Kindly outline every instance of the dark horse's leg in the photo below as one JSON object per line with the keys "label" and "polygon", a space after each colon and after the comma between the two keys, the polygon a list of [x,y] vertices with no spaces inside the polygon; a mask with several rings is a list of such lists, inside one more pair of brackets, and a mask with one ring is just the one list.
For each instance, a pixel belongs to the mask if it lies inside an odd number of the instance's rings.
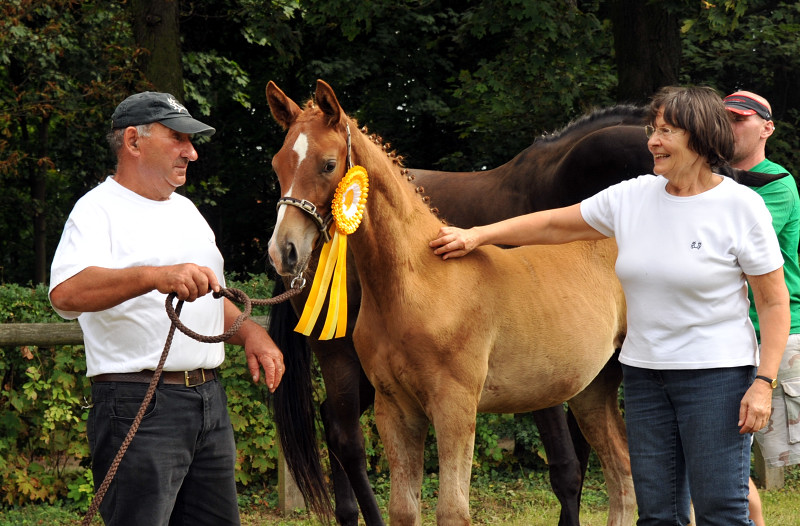
{"label": "dark horse's leg", "polygon": [[579,427],[576,419],[571,409],[567,410],[567,420],[569,431],[572,441],[575,454],[580,464],[581,480],[581,486],[578,495],[578,502],[580,502],[582,491],[582,487],[588,466],[589,459],[592,449]]}
{"label": "dark horse's leg", "polygon": [[[276,424],[287,464],[310,508],[327,520],[332,513],[340,525],[358,525],[359,506],[366,526],[383,526],[383,520],[366,472],[366,456],[359,416],[374,402],[374,390],[366,378],[349,337],[325,341],[310,339],[292,331],[298,320],[295,310],[286,304],[278,304],[271,309],[270,333],[284,355],[286,370],[281,384],[273,397]],[[311,346],[316,356],[325,384],[327,398],[320,407],[329,452],[336,507],[331,511],[327,487],[322,473],[316,440],[311,378]],[[273,296],[284,289],[284,283],[278,279]]]}
{"label": "dark horse's leg", "polygon": [[[271,399],[274,419],[286,463],[308,507],[327,522],[333,517],[333,511],[318,452],[316,428],[316,409],[314,405],[311,374],[312,364],[311,350],[306,343],[306,338],[292,330],[297,319],[295,310],[286,301],[271,308],[269,334],[283,354],[286,369],[280,384]],[[282,280],[277,280],[273,296],[285,290]]]}
{"label": "dark horse's leg", "polygon": [[336,342],[340,344],[337,349],[317,350],[317,356],[326,388],[327,398],[321,408],[334,486],[336,520],[344,526],[357,526],[359,509],[367,526],[382,526],[384,523],[367,474],[366,457],[360,415],[373,404],[375,392],[363,371],[350,339],[347,337]]}
{"label": "dark horse's leg", "polygon": [[541,440],[547,455],[551,486],[561,505],[561,511],[558,526],[580,526],[579,517],[581,491],[587,463],[581,459],[582,454],[588,459],[589,448],[584,452],[580,443],[588,445],[576,424],[574,428],[579,436],[575,437],[578,441],[577,448],[573,445],[572,430],[568,422],[567,414],[562,405],[536,411],[531,413],[537,426]]}

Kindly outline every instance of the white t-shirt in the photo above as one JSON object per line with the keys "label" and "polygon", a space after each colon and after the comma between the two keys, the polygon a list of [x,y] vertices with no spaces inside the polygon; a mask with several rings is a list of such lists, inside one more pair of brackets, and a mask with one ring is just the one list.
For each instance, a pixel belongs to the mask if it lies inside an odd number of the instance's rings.
{"label": "white t-shirt", "polygon": [[[192,202],[175,192],[165,201],[149,200],[118,184],[111,176],[104,182],[78,200],[67,221],[52,263],[50,292],[59,284],[90,266],[118,269],[139,266],[156,266],[190,263],[210,267],[223,284],[223,259],[215,243],[214,233]],[[88,377],[108,373],[124,373],[156,368],[171,324],[165,309],[166,294],[153,291],[101,312],[68,312],[56,310],[65,319],[78,319],[84,334]],[[218,367],[224,359],[224,345],[198,342],[177,330],[164,367],[165,372]],[[195,301],[183,303],[180,319],[187,327],[201,334],[218,335],[224,331],[224,302],[208,294]]]}
{"label": "white t-shirt", "polygon": [[628,328],[620,357],[622,364],[651,369],[697,369],[758,365],[758,349],[754,330],[748,315],[749,304],[745,274],[760,275],[779,269],[783,263],[779,245],[771,223],[771,217],[762,199],[752,190],[726,177],[714,188],[695,196],[677,197],[666,192],[667,180],[661,176],[645,175],[615,185],[581,202],[581,213],[587,223],[605,235],[616,238],[619,250],[616,271],[626,295]]}

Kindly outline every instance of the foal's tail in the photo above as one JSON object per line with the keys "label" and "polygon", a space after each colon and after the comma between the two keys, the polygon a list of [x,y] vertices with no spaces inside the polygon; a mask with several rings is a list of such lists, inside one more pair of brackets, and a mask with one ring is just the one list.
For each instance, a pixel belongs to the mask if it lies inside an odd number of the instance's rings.
{"label": "foal's tail", "polygon": [[[311,374],[312,365],[311,352],[305,337],[292,329],[298,322],[297,315],[289,302],[283,302],[272,306],[268,332],[283,354],[285,371],[281,381],[272,398],[274,417],[285,461],[309,509],[327,522],[333,521],[333,509],[322,469],[317,441],[316,410],[313,402]],[[285,291],[283,280],[279,278],[276,282],[273,296]]]}

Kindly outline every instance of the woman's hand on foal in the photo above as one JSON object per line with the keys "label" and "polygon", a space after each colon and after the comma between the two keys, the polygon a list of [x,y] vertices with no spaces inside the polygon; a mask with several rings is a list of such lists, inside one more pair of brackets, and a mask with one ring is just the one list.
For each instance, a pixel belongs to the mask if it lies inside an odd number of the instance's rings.
{"label": "woman's hand on foal", "polygon": [[436,238],[429,243],[429,246],[434,249],[434,254],[441,255],[444,260],[455,257],[461,257],[467,254],[479,246],[476,229],[474,228],[466,230],[454,227],[447,226],[440,229]]}

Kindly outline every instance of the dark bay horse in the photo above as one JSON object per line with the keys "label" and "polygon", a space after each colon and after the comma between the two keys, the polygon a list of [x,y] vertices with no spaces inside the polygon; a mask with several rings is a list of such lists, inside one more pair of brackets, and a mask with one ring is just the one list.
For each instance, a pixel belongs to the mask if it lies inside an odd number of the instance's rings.
{"label": "dark bay horse", "polygon": [[[469,524],[468,498],[476,412],[518,412],[542,409],[569,401],[583,432],[597,452],[605,473],[610,503],[609,524],[632,523],[634,503],[624,428],[617,404],[618,375],[604,368],[625,335],[624,297],[613,270],[617,247],[612,240],[555,247],[485,248],[455,264],[446,264],[434,256],[427,245],[441,224],[406,181],[406,175],[378,144],[363,135],[345,133],[357,124],[342,111],[330,86],[318,80],[315,105],[298,106],[271,82],[267,90],[272,113],[287,132],[286,142],[272,161],[284,194],[315,204],[318,210],[327,210],[350,157],[370,174],[369,197],[361,226],[348,238],[362,287],[360,310],[352,337],[361,363],[375,390],[375,416],[390,465],[392,484],[389,510],[392,524],[419,524],[423,445],[429,424],[433,424],[438,441],[440,486],[437,514],[439,524]],[[287,207],[279,216],[270,245],[270,257],[281,275],[294,276],[305,270],[320,232],[302,209]]]}
{"label": "dark bay horse", "polygon": [[[509,162],[495,169],[468,173],[443,172],[411,169],[408,175],[437,212],[452,224],[467,227],[537,210],[572,204],[614,183],[652,170],[652,157],[647,150],[643,129],[644,108],[618,106],[594,112],[572,123],[561,131],[540,138]],[[270,332],[284,353],[288,371],[273,398],[276,422],[287,462],[310,507],[318,513],[325,513],[327,502],[326,486],[318,457],[314,426],[314,409],[311,397],[310,356],[303,352],[307,343],[316,356],[328,395],[320,409],[329,452],[336,507],[335,516],[340,525],[357,525],[359,505],[367,526],[384,524],[368,479],[363,437],[359,417],[374,401],[374,389],[365,376],[352,343],[352,330],[358,310],[360,291],[356,272],[349,272],[350,325],[345,338],[330,340],[309,339],[292,332],[307,295],[295,296],[292,307],[282,303],[272,308]],[[590,449],[571,419],[568,423],[561,405],[532,413],[546,451],[552,487],[561,504],[560,526],[578,526],[581,488]],[[316,266],[318,248],[305,275],[310,279]],[[319,334],[321,322],[314,333]]]}

